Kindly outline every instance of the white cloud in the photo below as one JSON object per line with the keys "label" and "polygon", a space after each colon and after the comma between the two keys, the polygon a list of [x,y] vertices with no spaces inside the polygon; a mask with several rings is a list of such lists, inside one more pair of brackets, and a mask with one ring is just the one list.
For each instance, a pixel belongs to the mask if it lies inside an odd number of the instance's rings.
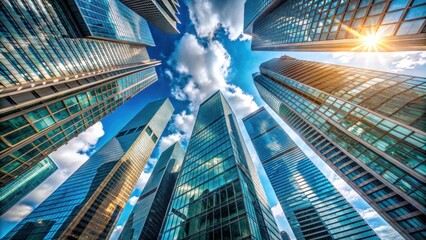
{"label": "white cloud", "polygon": [[181,143],[189,138],[186,135],[179,132],[176,132],[169,135],[165,136],[160,139],[159,146],[159,151],[162,152],[170,146],[176,142],[180,142]]}
{"label": "white cloud", "polygon": [[175,123],[172,125],[180,131],[184,133],[188,136],[190,136],[192,132],[193,127],[195,122],[195,118],[194,114],[191,114],[187,113],[185,110],[180,113],[174,115],[173,123]]}
{"label": "white cloud", "polygon": [[373,229],[379,237],[383,240],[403,240],[404,238],[397,233],[391,226],[387,225],[383,225]]}
{"label": "white cloud", "polygon": [[[190,103],[190,108],[191,112],[196,112],[199,105],[216,91],[221,90],[227,100],[237,116],[242,117],[257,109],[257,105],[254,101],[252,96],[245,93],[240,87],[227,83],[226,79],[230,71],[231,57],[221,43],[215,40],[211,40],[205,43],[201,44],[194,34],[185,34],[178,43],[175,50],[172,54],[170,64],[175,66],[177,72],[184,77],[174,82],[175,86],[178,86],[180,90],[172,92],[173,96],[177,99],[187,99]],[[179,93],[178,97],[175,93]]]}
{"label": "white cloud", "polygon": [[49,155],[55,162],[62,171],[69,172],[73,172],[82,164],[86,161],[89,157],[87,153],[92,149],[97,142],[99,138],[105,134],[102,123],[98,122],[76,137],[74,138],[68,143]]}
{"label": "white cloud", "polygon": [[16,205],[3,215],[2,218],[10,222],[19,222],[23,220],[28,214],[32,212],[33,208],[30,206],[23,204],[20,204]]}
{"label": "white cloud", "polygon": [[330,179],[331,182],[342,195],[351,203],[361,199],[361,198],[345,181],[336,175],[335,176],[331,181]]}
{"label": "white cloud", "polygon": [[168,78],[169,77],[171,79],[173,79],[173,75],[171,71],[169,70],[171,69],[166,69],[164,72]]}
{"label": "white cloud", "polygon": [[135,189],[143,190],[143,189],[147,183],[152,173],[152,171],[150,172],[143,172],[139,178],[135,186]]}
{"label": "white cloud", "polygon": [[118,239],[118,238],[120,235],[123,229],[123,226],[121,225],[119,225],[115,227],[110,237],[110,240],[114,240]]}
{"label": "white cloud", "polygon": [[391,63],[395,66],[394,72],[400,72],[409,69],[413,69],[419,66],[426,64],[426,52],[416,52],[418,53],[404,54],[405,53],[394,54],[395,58],[398,58]]}
{"label": "white cloud", "polygon": [[348,63],[355,58],[355,53],[351,52],[334,52],[336,53],[332,53],[332,57],[336,59],[337,59],[338,62],[343,63]]}
{"label": "white cloud", "polygon": [[134,206],[138,200],[138,197],[136,196],[134,196],[130,198],[128,202],[129,202],[130,205]]}
{"label": "white cloud", "polygon": [[28,215],[29,213],[43,201],[86,161],[90,158],[88,154],[94,147],[100,137],[101,138],[104,134],[103,126],[101,122],[98,122],[73,139],[67,144],[63,146],[56,151],[49,155],[55,162],[58,166],[58,170],[53,174],[6,213],[2,217],[0,221],[18,222]]}
{"label": "white cloud", "polygon": [[380,218],[380,217],[377,212],[374,209],[370,208],[366,208],[368,209],[360,210],[359,211],[359,212],[361,216],[362,217],[366,220],[368,220]]}
{"label": "white cloud", "polygon": [[271,208],[271,210],[273,214],[273,216],[276,218],[285,216],[284,215],[284,213],[282,208],[280,204],[281,203],[277,203],[276,205]]}
{"label": "white cloud", "polygon": [[246,35],[242,35],[243,30],[244,10],[244,6],[245,0],[218,1],[216,0],[187,0],[186,3],[189,9],[190,14],[190,18],[195,27],[197,33],[200,37],[212,39],[219,28],[223,27],[226,33],[227,33],[230,40],[238,40],[236,39],[245,40],[250,38]]}
{"label": "white cloud", "polygon": [[424,69],[426,65],[426,52],[421,52],[344,52],[328,53],[332,58],[320,59],[316,59],[316,61],[335,63],[349,66],[353,67],[354,66],[362,68],[378,69],[384,71],[402,73],[410,75],[424,76]]}

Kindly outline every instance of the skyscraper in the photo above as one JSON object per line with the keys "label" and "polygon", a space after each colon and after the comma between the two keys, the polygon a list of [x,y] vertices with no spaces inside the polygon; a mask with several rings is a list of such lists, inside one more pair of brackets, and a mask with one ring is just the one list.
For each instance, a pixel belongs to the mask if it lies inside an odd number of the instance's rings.
{"label": "skyscraper", "polygon": [[292,140],[263,107],[243,119],[245,125],[259,158],[263,165],[294,234],[297,239],[379,239],[362,217],[358,213]]}
{"label": "skyscraper", "polygon": [[193,131],[177,182],[176,187],[162,231],[161,239],[188,239],[201,236],[206,239],[228,239],[232,238],[239,239],[279,239],[280,237],[277,227],[255,169],[246,149],[235,118],[230,107],[221,93],[217,92],[201,104],[198,113]]}
{"label": "skyscraper", "polygon": [[124,102],[157,80],[157,76],[154,67],[160,62],[149,59],[145,46],[154,44],[147,22],[141,17],[117,0],[70,0],[66,1],[52,0],[45,2],[30,0],[5,0],[0,2],[1,37],[0,42],[2,54],[0,60],[0,187],[4,186],[9,182],[34,166],[55,150],[114,110]]}
{"label": "skyscraper", "polygon": [[290,238],[287,232],[286,231],[282,231],[280,232],[281,238],[281,240],[290,240]]}
{"label": "skyscraper", "polygon": [[311,0],[247,0],[245,4],[244,23],[244,32],[252,35],[252,50],[259,50],[319,51],[364,51],[374,50],[379,51],[426,50],[426,35],[424,27],[426,18],[425,13],[426,4],[424,1],[394,0],[373,1],[369,0],[355,1],[343,1],[333,0],[329,1]]}
{"label": "skyscraper", "polygon": [[166,33],[175,34],[179,33],[177,27],[177,23],[181,23],[176,15],[180,13],[177,8],[179,5],[178,0],[140,0],[136,1],[132,0],[119,0],[123,3],[162,31]]}
{"label": "skyscraper", "polygon": [[54,172],[58,169],[57,165],[47,156],[45,159],[37,163],[34,167],[27,171],[9,183],[6,187],[0,188],[0,215],[3,215],[7,211],[15,204],[28,194],[51,175]]}
{"label": "skyscraper", "polygon": [[6,235],[5,239],[26,239],[30,238],[43,239],[107,239],[111,232],[139,177],[143,170],[148,159],[173,112],[173,107],[168,99],[164,99],[149,103],[114,137],[92,156],[37,208]]}
{"label": "skyscraper", "polygon": [[124,227],[119,238],[123,240],[127,240],[131,239],[135,240],[140,239],[157,239],[160,233],[161,227],[169,204],[185,153],[182,147],[179,143],[175,143],[164,151],[160,156],[152,173]]}
{"label": "skyscraper", "polygon": [[425,117],[426,107],[424,87],[426,80],[422,78],[392,73],[299,60],[285,56],[263,63],[260,67],[260,74],[254,75],[254,82],[261,96],[270,107],[341,177],[356,191],[391,225],[403,236],[408,239],[421,239],[426,237],[426,221],[425,210],[426,202],[425,177],[426,171],[425,158]]}

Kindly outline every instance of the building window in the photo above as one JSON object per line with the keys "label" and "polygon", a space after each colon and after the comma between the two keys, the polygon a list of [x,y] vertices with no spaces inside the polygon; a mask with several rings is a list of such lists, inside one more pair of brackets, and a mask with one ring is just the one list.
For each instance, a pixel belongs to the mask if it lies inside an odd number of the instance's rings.
{"label": "building window", "polygon": [[154,133],[151,137],[151,139],[152,139],[154,143],[158,140],[158,138]]}
{"label": "building window", "polygon": [[146,129],[147,134],[150,136],[152,135],[152,129],[148,126]]}

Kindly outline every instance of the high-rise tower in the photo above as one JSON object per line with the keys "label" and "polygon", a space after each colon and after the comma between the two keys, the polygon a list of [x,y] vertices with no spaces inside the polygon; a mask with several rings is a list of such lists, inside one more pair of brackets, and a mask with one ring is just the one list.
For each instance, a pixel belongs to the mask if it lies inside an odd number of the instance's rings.
{"label": "high-rise tower", "polygon": [[177,182],[176,187],[162,232],[161,239],[188,239],[199,236],[208,239],[228,239],[232,238],[239,239],[280,239],[279,233],[266,198],[265,194],[246,148],[235,118],[230,107],[221,93],[217,92],[201,104],[192,134]]}
{"label": "high-rise tower", "polygon": [[6,187],[0,188],[0,215],[2,215],[10,209],[14,205],[34,189],[45,180],[53,173],[59,168],[48,156],[45,159],[39,162],[33,167],[15,179],[10,182]]}
{"label": "high-rise tower", "polygon": [[152,173],[124,227],[119,238],[120,240],[153,239],[157,239],[160,233],[161,228],[174,188],[184,155],[184,151],[182,147],[179,143],[176,143],[171,146],[162,152]]}
{"label": "high-rise tower", "polygon": [[263,63],[260,67],[260,74],[254,75],[254,82],[262,98],[328,165],[368,202],[378,213],[404,237],[410,239],[421,239],[426,237],[426,209],[426,191],[424,187],[426,180],[426,135],[424,131],[426,124],[426,105],[424,88],[426,79],[422,78],[392,73],[300,60],[286,56]]}
{"label": "high-rise tower", "polygon": [[6,235],[5,239],[26,239],[30,238],[43,239],[107,239],[120,215],[133,189],[161,135],[173,113],[173,107],[168,99],[164,99],[149,103],[127,124],[123,127],[121,131],[92,156],[37,208]]}
{"label": "high-rise tower", "polygon": [[329,1],[311,0],[247,0],[245,4],[244,23],[244,32],[252,35],[252,50],[319,51],[381,51],[426,50],[425,13],[426,1],[412,1],[408,0],[396,1],[389,0],[377,1],[366,0],[358,1],[345,1],[333,0]]}
{"label": "high-rise tower", "polygon": [[245,125],[259,158],[262,163],[295,236],[298,239],[379,239],[362,217],[358,213],[292,140],[263,107],[243,119]]}
{"label": "high-rise tower", "polygon": [[177,27],[177,23],[181,23],[176,15],[180,13],[177,8],[179,5],[178,0],[123,0],[119,0],[123,3],[162,31],[166,33],[175,34],[179,33]]}
{"label": "high-rise tower", "polygon": [[154,68],[160,61],[150,60],[145,47],[154,45],[147,21],[117,0],[70,0],[66,1],[56,0],[37,1],[33,0],[0,0],[0,12],[1,32],[0,45],[2,53],[0,61],[0,188],[30,169],[52,152],[117,108],[124,102],[157,80],[157,76]]}

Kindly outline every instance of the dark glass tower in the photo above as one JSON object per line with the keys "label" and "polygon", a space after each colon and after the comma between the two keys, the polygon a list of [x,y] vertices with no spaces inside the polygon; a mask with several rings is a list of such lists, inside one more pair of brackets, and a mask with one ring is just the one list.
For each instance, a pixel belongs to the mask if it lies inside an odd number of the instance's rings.
{"label": "dark glass tower", "polygon": [[41,1],[31,0],[2,0],[0,4],[0,49],[3,53],[0,62],[0,188],[37,164],[52,152],[120,106],[125,101],[138,93],[158,79],[154,68],[160,61],[150,60],[146,49],[146,45],[154,45],[147,21],[135,13],[117,0],[45,0]]}
{"label": "dark glass tower", "polygon": [[246,148],[235,118],[230,107],[221,93],[217,92],[201,104],[182,167],[163,228],[161,239],[190,239],[200,237],[204,239],[280,239],[278,230],[255,169]]}
{"label": "dark glass tower", "polygon": [[295,236],[298,239],[379,239],[369,226],[357,212],[292,140],[263,107],[243,119],[245,125],[259,158],[262,163]]}
{"label": "dark glass tower", "polygon": [[408,50],[417,51],[426,49],[425,16],[426,2],[421,0],[390,0],[374,1],[370,0],[348,1],[332,0],[328,1],[316,0],[247,0],[245,4],[244,23],[245,33],[252,34],[252,50],[259,50],[319,51],[395,51]]}
{"label": "dark glass tower", "polygon": [[119,238],[120,240],[157,239],[160,233],[161,227],[169,204],[185,153],[182,147],[179,143],[175,143],[164,151],[160,156],[154,169],[144,189],[126,223]]}
{"label": "dark glass tower", "polygon": [[53,173],[58,169],[57,165],[48,157],[43,160],[39,162],[33,167],[9,183],[6,187],[0,188],[0,215],[2,215],[10,209],[14,205],[33,190],[41,183],[45,180]]}
{"label": "dark glass tower", "polygon": [[266,103],[341,177],[356,191],[391,225],[403,236],[408,239],[421,239],[426,237],[426,214],[426,191],[425,187],[426,177],[426,135],[424,131],[426,122],[425,79],[411,76],[300,60],[284,56],[264,63],[260,67],[260,73],[254,76],[255,85]]}
{"label": "dark glass tower", "polygon": [[148,159],[157,143],[173,112],[173,107],[168,99],[164,99],[147,104],[120,132],[93,155],[35,210],[6,235],[5,239],[107,239],[120,215],[122,210],[146,164]]}
{"label": "dark glass tower", "polygon": [[146,19],[152,24],[158,28],[162,31],[166,33],[176,34],[179,33],[177,27],[177,23],[181,23],[176,15],[180,13],[177,8],[179,5],[178,0],[123,0],[119,0],[122,2],[141,16]]}

